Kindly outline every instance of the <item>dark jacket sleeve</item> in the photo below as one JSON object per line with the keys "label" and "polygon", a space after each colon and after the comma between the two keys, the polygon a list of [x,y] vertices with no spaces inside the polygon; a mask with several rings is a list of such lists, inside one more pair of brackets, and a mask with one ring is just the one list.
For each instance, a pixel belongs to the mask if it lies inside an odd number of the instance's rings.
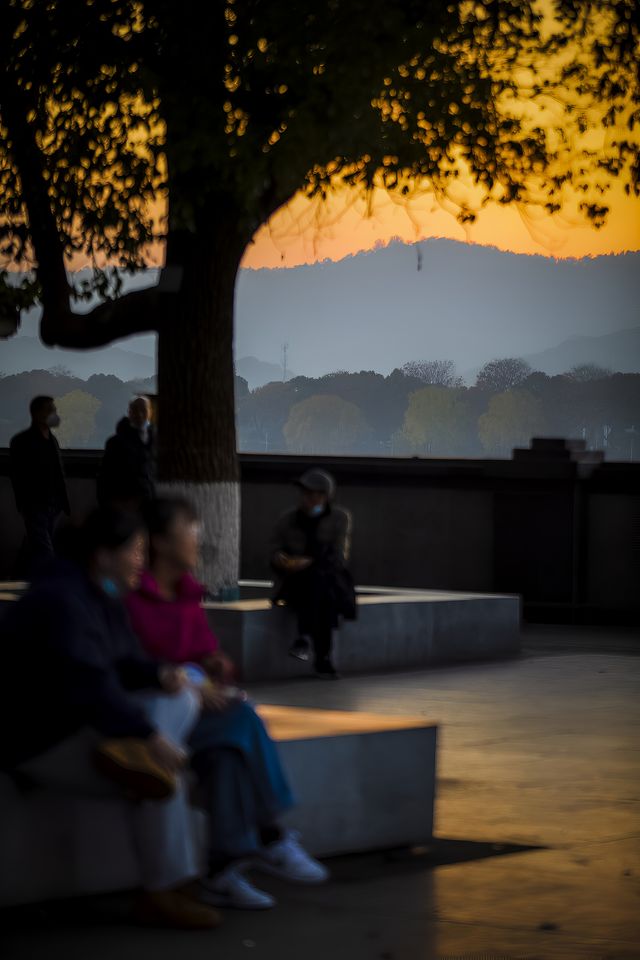
{"label": "dark jacket sleeve", "polygon": [[280,517],[275,526],[269,544],[269,558],[271,566],[276,570],[280,571],[281,569],[276,560],[276,556],[279,552],[286,551],[286,531],[290,522],[290,514],[285,514]]}
{"label": "dark jacket sleeve", "polygon": [[102,504],[107,503],[114,494],[115,482],[117,475],[117,449],[113,449],[116,442],[116,437],[112,437],[107,440],[100,467],[97,479],[97,489],[98,501]]}
{"label": "dark jacket sleeve", "polygon": [[103,502],[121,497],[152,497],[154,492],[153,473],[153,453],[152,444],[146,447],[131,428],[123,428],[107,441],[98,479],[98,487],[99,499]]}
{"label": "dark jacket sleeve", "polygon": [[334,546],[336,557],[340,564],[347,564],[350,558],[351,544],[351,533],[352,527],[351,514],[343,508],[335,511],[335,530],[336,534]]}
{"label": "dark jacket sleeve", "polygon": [[[51,434],[52,447],[48,451],[44,464],[36,446],[37,441],[32,430],[27,430],[12,439],[10,445],[10,470],[16,505],[19,512],[24,513],[43,504],[43,492],[46,502],[53,502],[68,515],[70,508],[60,448],[57,439]],[[53,459],[49,456],[53,451]]]}
{"label": "dark jacket sleeve", "polygon": [[65,694],[69,703],[77,708],[79,713],[83,715],[86,723],[96,729],[106,737],[131,737],[146,738],[154,733],[154,727],[150,724],[142,710],[127,699],[115,671],[102,670],[76,661],[69,671]]}
{"label": "dark jacket sleeve", "polygon": [[58,469],[58,475],[57,479],[58,493],[60,504],[64,513],[70,517],[70,505],[67,488],[65,474],[60,446],[56,437],[53,438],[57,453]]}
{"label": "dark jacket sleeve", "polygon": [[17,511],[23,513],[25,505],[23,493],[27,487],[27,467],[24,456],[24,444],[20,435],[11,438],[10,447],[10,474]]}
{"label": "dark jacket sleeve", "polygon": [[73,597],[63,596],[52,598],[47,608],[47,615],[50,626],[47,636],[47,644],[60,663],[61,686],[60,697],[86,724],[93,727],[106,736],[124,736],[147,737],[155,731],[141,709],[128,698],[119,676],[117,665],[108,659],[98,622],[91,618],[91,612]]}
{"label": "dark jacket sleeve", "polygon": [[155,661],[132,657],[117,660],[116,669],[120,680],[125,690],[154,689],[161,689],[159,674],[160,665]]}
{"label": "dark jacket sleeve", "polygon": [[114,658],[114,665],[120,681],[124,689],[129,690],[152,689],[161,689],[159,672],[161,664],[144,650],[132,626],[129,613],[124,604],[118,603],[110,607],[109,615],[111,630],[118,640],[118,651]]}

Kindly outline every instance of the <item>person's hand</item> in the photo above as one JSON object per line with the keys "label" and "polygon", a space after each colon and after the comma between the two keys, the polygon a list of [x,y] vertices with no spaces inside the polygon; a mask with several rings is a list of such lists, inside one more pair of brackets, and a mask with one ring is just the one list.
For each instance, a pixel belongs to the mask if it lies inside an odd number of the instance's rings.
{"label": "person's hand", "polygon": [[201,665],[208,675],[211,678],[222,683],[229,684],[234,681],[236,672],[235,667],[231,658],[221,651],[217,651],[202,658]]}
{"label": "person's hand", "polygon": [[188,680],[183,670],[179,667],[171,665],[164,665],[159,668],[158,676],[161,687],[166,693],[175,694],[179,692],[187,686]]}
{"label": "person's hand", "polygon": [[292,556],[283,552],[276,555],[276,560],[283,569],[289,572],[297,572],[308,568],[312,562],[312,558],[301,556]]}
{"label": "person's hand", "polygon": [[284,570],[288,569],[289,562],[291,558],[287,553],[283,551],[278,551],[275,555],[274,559],[277,566]]}
{"label": "person's hand", "polygon": [[220,684],[212,682],[207,682],[200,687],[198,691],[201,697],[203,711],[219,712],[225,709],[229,703],[228,697],[226,696],[224,687]]}
{"label": "person's hand", "polygon": [[148,739],[147,744],[150,756],[159,766],[173,774],[178,773],[185,765],[188,757],[186,752],[163,735],[159,733],[155,733]]}

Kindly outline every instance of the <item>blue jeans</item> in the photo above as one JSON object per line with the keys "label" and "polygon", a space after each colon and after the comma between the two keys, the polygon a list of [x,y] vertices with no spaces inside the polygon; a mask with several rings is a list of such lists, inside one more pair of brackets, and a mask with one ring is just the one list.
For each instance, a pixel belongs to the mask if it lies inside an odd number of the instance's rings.
{"label": "blue jeans", "polygon": [[191,763],[199,779],[198,803],[206,810],[209,820],[209,850],[211,863],[216,865],[256,854],[262,845],[262,831],[272,826],[281,814],[294,805],[294,798],[281,763],[276,746],[269,736],[262,721],[250,703],[237,701],[223,711],[203,713],[190,737]]}

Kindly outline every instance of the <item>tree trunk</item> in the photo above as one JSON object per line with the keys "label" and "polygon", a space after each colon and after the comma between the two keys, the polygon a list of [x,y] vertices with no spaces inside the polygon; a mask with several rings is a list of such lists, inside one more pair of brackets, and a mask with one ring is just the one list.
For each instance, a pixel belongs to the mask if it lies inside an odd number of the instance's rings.
{"label": "tree trunk", "polygon": [[170,235],[167,250],[167,266],[181,265],[183,271],[176,313],[164,319],[160,326],[158,342],[158,457],[159,489],[162,494],[187,497],[197,509],[202,525],[201,567],[198,573],[210,595],[226,598],[236,593],[239,573],[240,505],[239,472],[236,449],[233,348],[233,325],[235,281],[246,241],[239,236],[232,219],[209,223],[191,236]]}

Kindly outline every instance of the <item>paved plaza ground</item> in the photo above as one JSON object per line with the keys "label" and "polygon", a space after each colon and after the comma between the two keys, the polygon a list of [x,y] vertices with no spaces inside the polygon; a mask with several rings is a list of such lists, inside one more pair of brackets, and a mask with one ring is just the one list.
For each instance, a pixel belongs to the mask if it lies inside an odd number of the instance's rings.
{"label": "paved plaza ground", "polygon": [[4,960],[147,960],[431,960],[435,958],[588,958],[592,960],[627,960],[640,957],[640,638],[627,630],[532,626],[525,629],[523,658],[499,663],[445,667],[417,672],[345,679],[338,683],[304,680],[253,687],[252,696],[264,702],[423,716],[440,724],[436,841],[429,849],[334,859],[332,883],[317,889],[288,888],[274,881],[263,884],[278,895],[279,908],[263,914],[226,913],[224,927],[207,934],[144,931],[126,923],[126,898],[103,898],[66,905],[5,912],[0,955]]}

